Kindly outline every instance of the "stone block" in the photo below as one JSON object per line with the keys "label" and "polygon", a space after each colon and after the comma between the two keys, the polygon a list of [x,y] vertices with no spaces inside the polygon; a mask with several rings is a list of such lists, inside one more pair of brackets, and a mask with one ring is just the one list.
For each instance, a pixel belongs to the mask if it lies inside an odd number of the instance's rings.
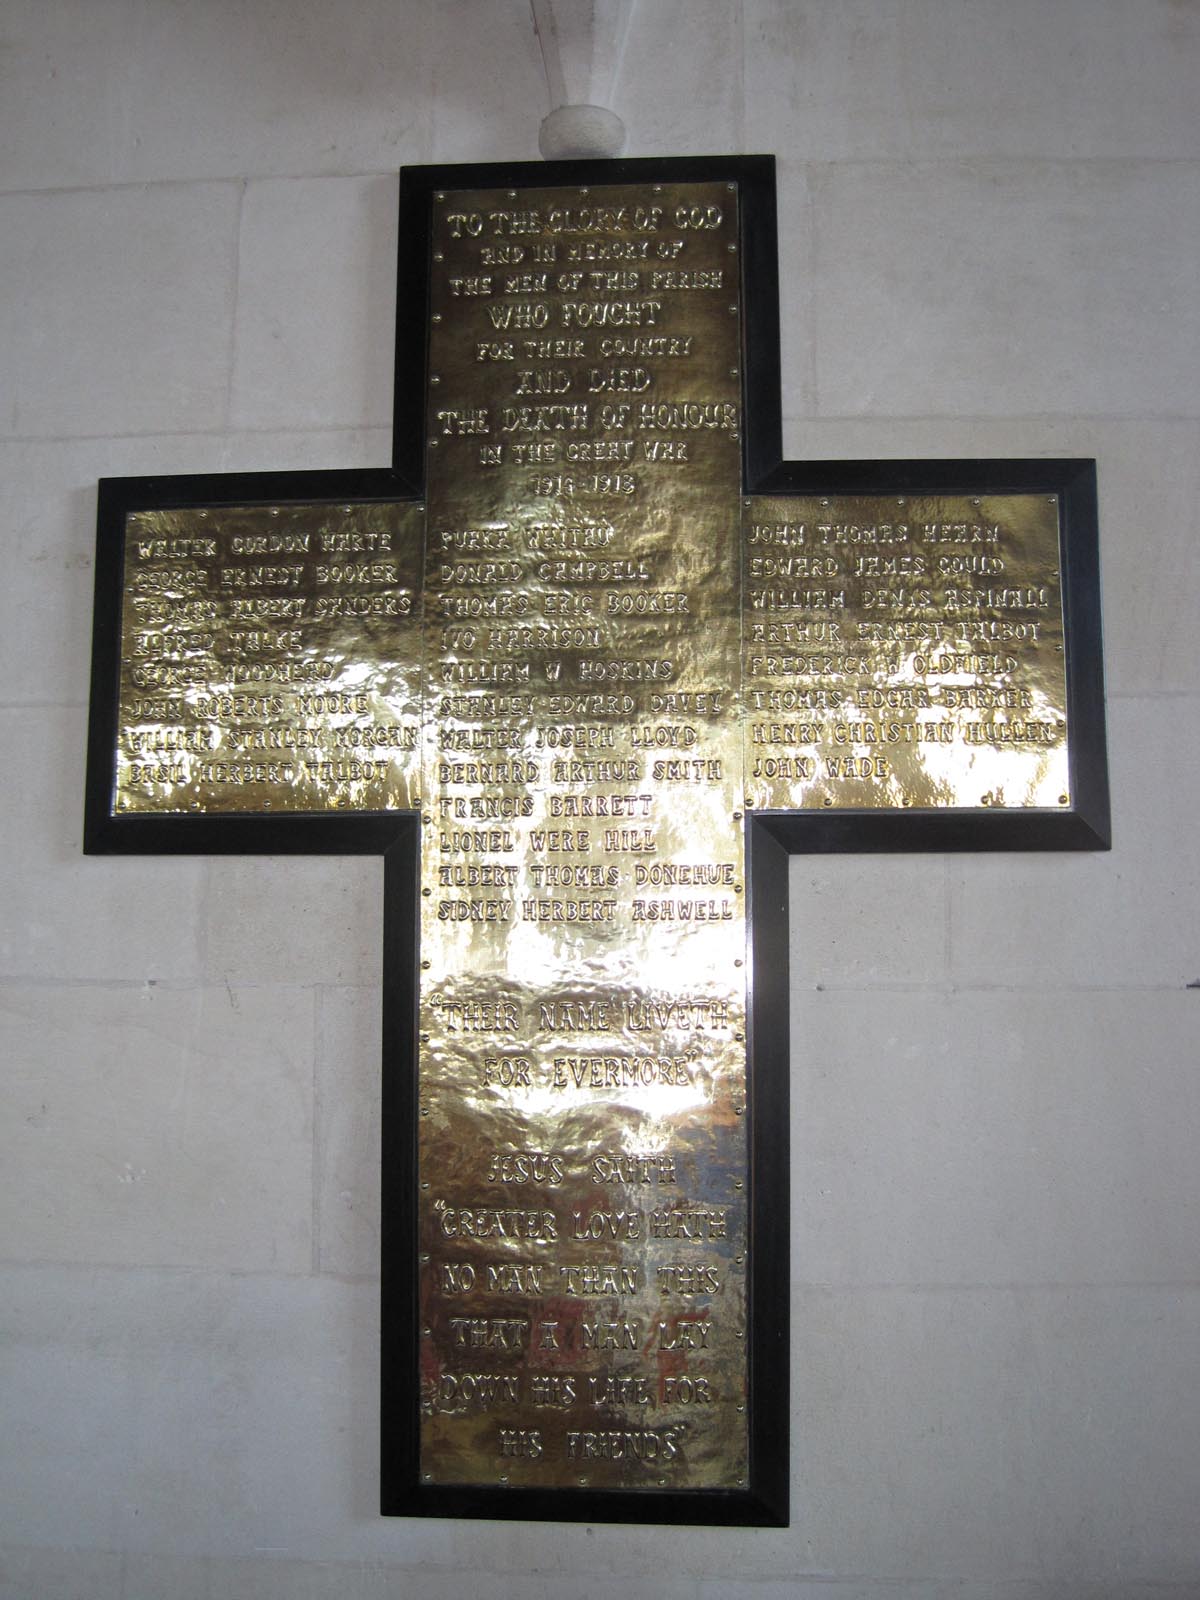
{"label": "stone block", "polygon": [[126,1600],[123,1576],[123,1559],[119,1552],[91,1549],[45,1548],[6,1541],[0,1551],[0,1600],[27,1600],[31,1597],[53,1596],[55,1600]]}
{"label": "stone block", "polygon": [[706,155],[728,150],[757,150],[739,137],[742,103],[739,71],[742,43],[739,11],[720,0],[658,0],[654,6],[632,6],[624,53],[617,72],[613,108],[624,119],[629,135],[625,154],[664,156]]}
{"label": "stone block", "polygon": [[439,162],[538,160],[538,127],[550,108],[543,62],[528,6],[521,0],[441,0],[431,8],[429,27],[429,95],[430,161]]}
{"label": "stone block", "polygon": [[1192,8],[1165,0],[1008,0],[1004,6],[962,6],[954,0],[816,0],[799,8],[790,0],[752,0],[744,7],[746,136],[741,148],[790,150],[819,162],[892,160],[898,150],[914,160],[996,155],[1027,158],[1194,158],[1200,153],[1192,90],[1200,52],[1200,30]]}
{"label": "stone block", "polygon": [[324,988],[318,994],[316,1091],[317,1097],[316,1162],[318,1257],[320,1271],[351,1277],[377,1278],[380,1271],[380,1131],[382,1072],[406,1072],[408,1063],[381,1063],[381,998],[377,988]]}
{"label": "stone block", "polygon": [[868,164],[824,168],[813,180],[817,284],[816,317],[818,410],[823,414],[1012,415],[1083,413],[1094,415],[1166,414],[1196,410],[1196,372],[1200,364],[1200,319],[1187,266],[1200,252],[1200,165],[1192,163],[982,163]]}
{"label": "stone block", "polygon": [[794,856],[790,863],[790,967],[794,1004],[801,1014],[813,990],[880,985],[934,985],[944,981],[947,965],[945,859],[936,854],[898,855],[814,855]]}
{"label": "stone block", "polygon": [[207,890],[199,926],[204,974],[211,981],[308,985],[326,984],[375,986],[379,981],[382,957],[383,890],[381,861],[371,856],[298,857],[228,856],[207,861]]}
{"label": "stone block", "polygon": [[392,415],[398,186],[394,177],[257,181],[247,186],[241,221],[232,412],[235,427],[257,429],[387,426]]}
{"label": "stone block", "polygon": [[1200,1120],[1200,1086],[1194,1068],[1195,1003],[1187,994],[959,990],[951,993],[827,993],[794,1000],[792,1269],[799,1282],[844,1285],[1148,1284],[1189,1280],[1200,1217],[1200,1181],[1195,1173],[1194,1132]]}
{"label": "stone block", "polygon": [[827,1573],[886,1574],[893,1579],[1006,1581],[1056,1595],[1088,1594],[1092,1584],[1112,1598],[1158,1583],[1200,1583],[1200,1547],[1194,1515],[1200,1421],[1195,1354],[1200,1333],[1200,1295],[1193,1289],[1013,1287],[976,1290],[799,1290],[794,1300],[793,1519],[808,1534],[809,1566]]}
{"label": "stone block", "polygon": [[16,0],[6,8],[6,69],[0,83],[8,127],[5,184],[14,189],[207,178],[379,171],[426,159],[431,93],[427,48],[428,6],[359,0],[352,16],[313,0],[291,0],[285,18],[222,0],[195,6],[141,9],[125,0],[65,0],[49,8],[31,0]]}
{"label": "stone block", "polygon": [[2,1091],[7,1108],[0,1125],[1,1256],[18,1261],[80,1261],[305,1272],[311,1267],[313,1020],[311,998],[289,991],[242,988],[174,989],[152,982],[134,987],[4,984],[0,989],[0,1034],[7,1066]]}
{"label": "stone block", "polygon": [[9,393],[0,431],[6,437],[154,432],[220,427],[225,419],[229,380],[239,186],[233,182],[0,196],[0,271],[7,288],[0,314],[0,364]]}

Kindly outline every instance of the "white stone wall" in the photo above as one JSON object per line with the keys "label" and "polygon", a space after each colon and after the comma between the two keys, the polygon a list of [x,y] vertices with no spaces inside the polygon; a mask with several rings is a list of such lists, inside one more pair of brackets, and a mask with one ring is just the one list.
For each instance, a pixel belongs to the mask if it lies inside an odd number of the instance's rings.
{"label": "white stone wall", "polygon": [[640,0],[616,88],[632,154],[774,151],[780,159],[785,438],[793,456],[1094,454],[1099,463],[1115,845],[1112,855],[798,859],[793,862],[793,1526],[789,1532],[381,1521],[376,1514],[380,868],[367,860],[83,859],[80,847],[96,478],[105,475],[385,464],[389,453],[395,170],[401,163],[534,157],[545,83],[523,0],[0,0],[0,765],[5,859],[0,906],[0,1588],[5,1600],[333,1600],[915,1600],[1200,1595],[1200,1001],[1198,755],[1200,5],[1177,0]]}

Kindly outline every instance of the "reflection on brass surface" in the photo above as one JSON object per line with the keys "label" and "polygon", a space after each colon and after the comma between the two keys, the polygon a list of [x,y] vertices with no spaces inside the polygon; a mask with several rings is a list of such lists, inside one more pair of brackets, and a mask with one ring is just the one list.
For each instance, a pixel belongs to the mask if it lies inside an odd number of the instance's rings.
{"label": "reflection on brass surface", "polygon": [[384,810],[410,806],[418,767],[421,520],[416,508],[395,503],[353,506],[218,507],[132,513],[126,521],[115,807],[133,813]]}
{"label": "reflection on brass surface", "polygon": [[1058,807],[1070,804],[1057,501],[1044,496],[740,498],[740,322],[736,185],[701,183],[447,192],[433,199],[426,505],[219,507],[133,513],[126,519],[115,809],[136,814],[419,809],[422,818],[418,1179],[421,1477],[430,1484],[610,1489],[736,1489],[748,1479],[748,1188],[743,810]]}
{"label": "reflection on brass surface", "polygon": [[1006,493],[980,497],[755,497],[743,511],[745,758],[747,804],[758,809],[812,808],[1063,807],[1070,803],[1063,623],[1057,498]]}
{"label": "reflection on brass surface", "polygon": [[434,202],[426,580],[423,608],[429,698],[425,728],[420,1099],[422,1475],[428,1483],[642,1489],[738,1487],[747,1475],[744,869],[740,800],[736,191],[722,184],[445,193]]}

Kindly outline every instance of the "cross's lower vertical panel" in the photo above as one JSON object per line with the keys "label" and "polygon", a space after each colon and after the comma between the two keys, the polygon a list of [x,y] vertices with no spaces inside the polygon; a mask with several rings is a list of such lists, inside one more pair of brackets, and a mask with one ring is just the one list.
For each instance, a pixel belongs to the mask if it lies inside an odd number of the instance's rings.
{"label": "cross's lower vertical panel", "polygon": [[739,288],[737,187],[715,183],[438,192],[433,196],[424,621],[427,688],[422,803],[419,1137],[420,1473],[422,1485],[603,1491],[744,1490],[748,1478],[746,936],[739,699]]}

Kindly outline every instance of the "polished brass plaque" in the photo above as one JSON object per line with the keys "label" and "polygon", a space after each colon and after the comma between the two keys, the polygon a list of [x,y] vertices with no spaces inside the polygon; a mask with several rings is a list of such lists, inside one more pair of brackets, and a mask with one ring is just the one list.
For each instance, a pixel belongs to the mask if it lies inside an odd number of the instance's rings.
{"label": "polished brass plaque", "polygon": [[747,1479],[745,941],[739,665],[739,342],[736,191],[713,184],[439,193],[433,219],[426,583],[423,614],[428,682],[422,848],[420,1136],[421,1476],[426,1483],[616,1489],[735,1488]]}
{"label": "polished brass plaque", "polygon": [[128,515],[125,530],[115,796],[116,810],[145,814],[300,812],[410,808],[419,770],[420,669],[418,619],[422,524],[418,509],[394,503],[343,507],[284,505],[141,511]]}
{"label": "polished brass plaque", "polygon": [[747,803],[757,809],[1056,808],[1070,805],[1067,704],[1057,496],[1006,494],[934,498],[867,496],[753,498],[743,510],[745,757]]}
{"label": "polished brass plaque", "polygon": [[1070,803],[1058,509],[1055,496],[741,498],[741,317],[737,186],[709,183],[437,192],[431,224],[425,504],[259,505],[131,512],[125,523],[115,808],[139,814],[418,810],[421,816],[418,1202],[421,1481],[440,1486],[737,1489],[748,1482],[748,1195],[744,813],[749,811],[1060,807]]}
{"label": "polished brass plaque", "polygon": [[383,470],[105,480],[99,498],[85,849],[385,852],[381,1507],[389,1514],[787,1525],[787,855],[802,850],[1108,848],[1094,462],[1025,461],[812,463],[779,461],[774,179],[771,157],[703,160],[408,169],[401,177],[394,463]]}

